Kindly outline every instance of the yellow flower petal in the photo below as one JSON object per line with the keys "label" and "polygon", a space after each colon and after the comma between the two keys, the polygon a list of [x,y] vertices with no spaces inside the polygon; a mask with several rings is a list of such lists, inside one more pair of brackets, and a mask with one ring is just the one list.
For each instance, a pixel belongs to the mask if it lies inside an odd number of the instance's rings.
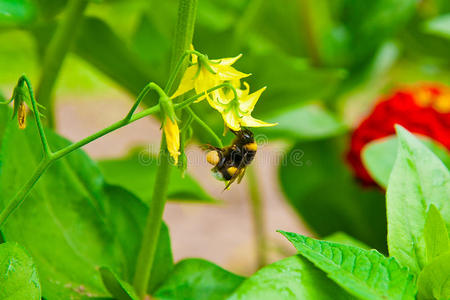
{"label": "yellow flower petal", "polygon": [[239,54],[239,55],[235,57],[225,58],[220,59],[212,60],[211,61],[217,64],[223,65],[227,65],[229,66],[233,64],[239,59],[242,57],[242,54]]}
{"label": "yellow flower petal", "polygon": [[208,71],[206,68],[202,67],[197,77],[194,82],[194,85],[196,93],[199,94],[208,90],[214,87],[220,83],[215,76],[215,75]]}
{"label": "yellow flower petal", "polygon": [[221,113],[225,110],[227,106],[222,104],[219,102],[218,101],[220,97],[220,92],[218,91],[214,91],[214,92],[207,95],[206,98],[210,106],[215,109]]}
{"label": "yellow flower petal", "polygon": [[247,74],[239,71],[232,67],[228,65],[216,65],[215,67],[217,74],[216,74],[221,80],[226,81],[230,81],[247,77],[251,75],[252,74]]}
{"label": "yellow flower petal", "polygon": [[185,93],[194,88],[195,76],[197,75],[198,65],[198,64],[188,67],[186,70],[175,93],[171,96],[172,99],[181,95]]}
{"label": "yellow flower petal", "polygon": [[[196,64],[198,61],[197,55],[193,54],[191,54],[191,59],[192,63]],[[190,50],[193,51],[195,50],[193,44],[190,45]]]}
{"label": "yellow flower petal", "polygon": [[228,128],[232,129],[232,130],[236,131],[240,130],[240,122],[239,117],[235,114],[233,110],[232,109],[227,112],[221,114]]}
{"label": "yellow flower petal", "polygon": [[163,127],[165,135],[167,146],[167,148],[171,156],[174,160],[174,163],[177,164],[178,162],[178,158],[180,154],[179,150],[180,146],[180,138],[179,129],[177,123],[170,120],[170,118],[166,117],[164,123],[164,127]]}
{"label": "yellow flower petal", "polygon": [[240,101],[239,108],[242,113],[248,115],[253,111],[254,107],[259,99],[262,93],[266,88],[265,86],[257,91],[245,97]]}
{"label": "yellow flower petal", "polygon": [[247,127],[266,127],[275,126],[279,124],[277,123],[269,123],[256,119],[251,116],[243,116],[241,119],[241,125]]}

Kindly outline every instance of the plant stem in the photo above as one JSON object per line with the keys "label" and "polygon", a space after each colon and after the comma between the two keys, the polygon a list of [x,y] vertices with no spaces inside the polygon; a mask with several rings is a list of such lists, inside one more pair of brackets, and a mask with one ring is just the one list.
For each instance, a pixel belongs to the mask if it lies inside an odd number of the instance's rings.
{"label": "plant stem", "polygon": [[248,167],[248,168],[248,176],[250,195],[253,226],[254,233],[255,237],[256,255],[257,259],[257,265],[258,269],[266,265],[267,261],[266,253],[267,245],[264,228],[264,220],[263,205],[258,185],[256,174],[253,166]]}
{"label": "plant stem", "polygon": [[54,127],[55,123],[54,108],[52,98],[52,94],[56,79],[63,63],[65,57],[76,35],[76,31],[80,22],[81,22],[84,11],[88,3],[88,0],[70,0],[67,5],[66,11],[66,15],[57,28],[49,44],[45,54],[41,76],[37,89],[37,97],[40,103],[47,108],[48,113],[47,117],[49,126]]}
{"label": "plant stem", "polygon": [[[178,17],[174,39],[174,42],[172,50],[171,65],[170,69],[172,74],[175,74],[175,78],[165,90],[169,96],[172,94],[175,87],[178,86],[180,80],[183,72],[174,72],[177,67],[177,62],[180,57],[182,57],[185,52],[190,49],[190,46],[192,43],[194,31],[197,7],[197,0],[179,0]],[[185,61],[182,62],[180,70],[184,70],[187,65]]]}
{"label": "plant stem", "polygon": [[[167,151],[165,137],[163,132],[161,139],[161,147],[159,157],[160,163],[156,177],[152,199],[150,205],[137,262],[133,285],[138,295],[141,299],[145,298],[148,286],[151,278],[152,268],[157,247],[164,209],[166,201],[166,195],[171,168]],[[187,65],[184,61],[184,57],[192,42],[196,15],[197,4],[197,0],[179,0],[178,18],[171,60],[171,75],[165,90],[168,95],[172,94],[172,89],[177,86]],[[182,61],[179,66],[177,62],[181,59]]]}
{"label": "plant stem", "polygon": [[39,164],[31,177],[16,194],[14,197],[3,210],[0,215],[0,229],[8,218],[23,202],[35,184],[44,172],[49,166],[51,164],[51,160],[43,159]]}
{"label": "plant stem", "polygon": [[51,154],[51,149],[48,143],[46,135],[42,124],[38,107],[31,84],[28,78],[24,75],[23,75],[19,78],[19,82],[23,81],[26,83],[30,97],[35,117],[36,126],[37,126],[43,149],[44,157],[48,158]]}
{"label": "plant stem", "polygon": [[314,66],[321,66],[321,59],[320,55],[319,42],[317,39],[317,34],[316,34],[314,21],[312,13],[312,6],[317,4],[310,0],[299,0],[300,9],[300,13],[302,25],[305,36],[305,40],[307,48],[311,61]]}
{"label": "plant stem", "polygon": [[151,273],[158,242],[159,236],[166,200],[166,196],[171,169],[170,158],[167,152],[165,139],[163,134],[161,142],[161,147],[159,155],[159,165],[157,173],[151,202],[150,203],[140,250],[137,260],[136,271],[134,279],[134,288],[142,300],[145,297]]}
{"label": "plant stem", "polygon": [[210,134],[210,135],[216,142],[218,146],[218,147],[223,148],[223,145],[221,140],[211,128],[199,117],[198,117],[192,109],[193,108],[187,107],[186,111],[187,110],[195,121]]}
{"label": "plant stem", "polygon": [[[128,121],[127,117],[93,134],[81,140],[59,150],[55,152],[50,152],[47,157],[45,155],[43,161],[47,161],[48,165],[91,142],[113,131],[159,111],[161,110],[158,104],[132,116]],[[25,184],[3,210],[0,214],[0,229],[1,229],[9,217],[15,210],[23,202],[35,183],[46,169],[46,168],[38,172],[34,173],[38,178],[33,177],[33,184],[29,184],[32,180],[31,180]],[[174,110],[182,109],[190,105],[196,100],[205,95],[202,93],[185,100],[182,102],[174,105]],[[227,84],[222,84],[208,90],[208,93],[220,88],[223,88]],[[39,119],[38,111],[35,110],[35,118]],[[42,136],[45,137],[45,132],[42,130]],[[41,142],[42,142],[47,140],[41,138]],[[31,85],[29,85],[29,89],[31,89]],[[3,104],[8,102],[4,102]]]}

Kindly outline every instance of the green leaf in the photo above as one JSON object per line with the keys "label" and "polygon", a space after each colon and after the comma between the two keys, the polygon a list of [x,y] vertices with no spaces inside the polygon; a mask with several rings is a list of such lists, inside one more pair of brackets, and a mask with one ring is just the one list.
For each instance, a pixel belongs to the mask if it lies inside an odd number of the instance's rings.
{"label": "green leaf", "polygon": [[29,24],[35,19],[36,13],[36,8],[31,0],[0,0],[0,27],[9,27]]}
{"label": "green leaf", "polygon": [[342,10],[343,14],[342,21],[350,36],[352,43],[349,48],[347,54],[352,61],[354,66],[362,63],[370,57],[381,44],[392,37],[402,28],[407,24],[408,20],[414,16],[417,3],[415,0],[383,0],[367,2],[365,1],[347,0]]}
{"label": "green leaf", "polygon": [[[126,42],[122,39],[112,30],[110,26],[100,19],[95,17],[85,17],[81,24],[72,48],[70,49],[77,55],[110,78],[131,94],[137,95],[148,82],[153,81],[157,81],[160,77],[160,73],[151,68],[142,60],[138,56],[133,50],[128,47]],[[32,33],[36,36],[40,52],[44,52],[55,30],[56,23],[45,23],[32,29]],[[150,101],[151,104],[155,104],[156,100],[148,96],[143,101]]]}
{"label": "green leaf", "polygon": [[265,84],[270,84],[255,107],[254,113],[255,117],[261,118],[272,117],[291,108],[297,108],[306,101],[323,99],[333,93],[342,81],[347,75],[346,71],[342,69],[322,69],[310,67],[305,60],[296,57],[282,56],[276,52],[272,51],[264,54],[250,54],[242,59],[242,70],[246,71],[250,69],[252,73],[258,75],[246,78],[252,88],[256,90],[260,88]]}
{"label": "green leaf", "polygon": [[418,281],[418,299],[441,299],[443,300],[450,299],[450,252],[448,252],[438,257],[429,264],[423,268],[419,276]]}
{"label": "green leaf", "polygon": [[146,64],[141,61],[133,51],[127,47],[125,42],[103,21],[97,18],[87,17],[81,26],[79,34],[74,46],[74,52],[120,85],[136,96],[151,79],[156,80],[157,77],[150,68],[145,68]]}
{"label": "green leaf", "polygon": [[[109,296],[102,283],[98,269],[101,265],[109,267],[122,278],[129,281],[134,273],[134,267],[148,208],[138,199],[130,193],[120,188],[106,186],[99,170],[83,151],[79,150],[52,164],[40,179],[19,209],[14,212],[2,230],[6,241],[15,241],[25,246],[34,258],[40,274],[43,297],[49,300],[58,299],[80,299],[88,294],[95,298]],[[1,151],[2,165],[0,180],[0,207],[4,207],[29,177],[41,156],[41,147],[34,122],[31,119],[26,130],[19,130],[15,124],[11,124],[6,130]],[[158,259],[158,270],[151,283],[154,288],[172,268],[170,246],[167,230],[163,225],[157,252],[167,259]],[[49,142],[55,150],[67,145],[68,141],[49,131],[48,136]]]}
{"label": "green leaf", "polygon": [[155,23],[155,20],[150,18],[146,13],[143,13],[140,19],[135,32],[132,37],[133,45],[132,43],[133,48],[140,58],[154,68],[158,68],[164,70],[164,74],[168,73],[168,69],[171,50],[170,47],[170,40],[162,33],[158,29]]}
{"label": "green leaf", "polygon": [[[394,165],[397,154],[398,142],[396,137],[387,137],[376,140],[369,143],[364,147],[361,156],[363,163],[370,174],[379,185],[386,188]],[[421,137],[421,141],[448,166],[450,166],[450,156],[448,151],[442,146],[429,138]]]}
{"label": "green leaf", "polygon": [[240,285],[244,278],[227,271],[212,263],[202,259],[187,259],[177,263],[173,271],[167,279],[156,292],[154,296],[162,300],[176,300],[180,299],[205,300],[215,300],[224,299],[229,295]]}
{"label": "green leaf", "polygon": [[338,120],[331,112],[327,111],[324,107],[317,103],[311,103],[292,110],[282,112],[274,116],[265,119],[266,122],[278,123],[278,125],[265,131],[269,137],[274,137],[278,138],[283,137],[293,138],[299,140],[311,140],[324,138],[339,135],[346,131],[346,126]]}
{"label": "green leaf", "polygon": [[126,282],[122,280],[113,272],[109,268],[105,267],[101,267],[99,271],[100,271],[101,277],[104,284],[107,289],[113,296],[119,300],[139,300],[139,298],[136,294],[132,286]]}
{"label": "green leaf", "polygon": [[347,147],[347,141],[343,139],[332,139],[305,143],[297,143],[282,159],[280,170],[280,179],[282,188],[289,202],[312,230],[321,236],[327,236],[337,231],[344,232],[370,246],[384,252],[386,251],[386,224],[385,201],[383,193],[377,188],[362,187],[354,178],[344,160],[343,150]]}
{"label": "green leaf", "polygon": [[[121,249],[123,258],[127,263],[122,266],[121,278],[131,282],[133,278],[142,235],[145,225],[148,208],[142,201],[126,190],[118,186],[105,185],[104,190],[111,204],[107,209],[108,213],[109,226],[112,229],[119,244],[125,246]],[[172,254],[169,232],[168,227],[163,222],[161,229],[149,285],[148,290],[150,292],[154,291],[164,280],[172,270],[174,264]]]}
{"label": "green leaf", "polygon": [[427,33],[433,34],[444,38],[450,39],[450,14],[445,14],[447,15],[442,15],[432,19],[425,22],[423,26],[424,31]]}
{"label": "green leaf", "polygon": [[262,268],[242,283],[240,287],[226,300],[266,300],[281,299],[285,300],[308,299],[354,299],[348,294],[332,281],[321,271],[301,256],[293,256],[284,259]]}
{"label": "green leaf", "polygon": [[409,273],[408,269],[403,267],[393,258],[387,258],[375,250],[365,250],[357,247],[336,243],[316,240],[299,234],[281,231],[279,231],[295,246],[299,253],[310,261],[317,267],[326,273],[332,279],[351,294],[362,299],[415,299],[416,289],[414,276]]}
{"label": "green leaf", "polygon": [[45,18],[51,18],[55,16],[63,10],[68,1],[69,0],[31,0],[38,6],[40,14],[41,15]]}
{"label": "green leaf", "polygon": [[[157,158],[143,151],[133,151],[130,155],[122,159],[100,161],[98,164],[104,175],[107,182],[112,184],[121,186],[132,192],[148,204],[151,198],[157,170]],[[187,174],[182,178],[180,169],[175,169],[171,173],[170,184],[168,190],[168,197],[172,200],[193,201],[208,202],[212,203],[216,202],[212,197],[207,194],[197,181]]]}
{"label": "green leaf", "polygon": [[423,144],[403,127],[397,125],[396,127],[399,143],[397,159],[391,174],[387,190],[388,245],[390,255],[396,257],[402,265],[409,267],[411,271],[417,274],[425,264],[425,242],[423,238],[426,214],[429,206],[433,204],[437,207],[449,228],[450,224],[450,175],[444,164]]}
{"label": "green leaf", "polygon": [[354,238],[343,232],[337,232],[333,234],[324,238],[327,241],[344,244],[346,245],[353,246],[367,250],[371,250],[369,249],[371,248],[362,242]]}
{"label": "green leaf", "polygon": [[446,252],[450,252],[450,241],[448,233],[445,222],[437,209],[435,205],[431,204],[427,214],[424,230],[424,237],[425,241],[427,258],[427,262],[429,263],[436,257]]}
{"label": "green leaf", "polygon": [[41,300],[41,293],[39,280],[37,270],[32,259],[25,251],[22,247],[15,243],[5,243],[0,245],[0,299],[5,299],[18,300],[22,299],[33,300]]}

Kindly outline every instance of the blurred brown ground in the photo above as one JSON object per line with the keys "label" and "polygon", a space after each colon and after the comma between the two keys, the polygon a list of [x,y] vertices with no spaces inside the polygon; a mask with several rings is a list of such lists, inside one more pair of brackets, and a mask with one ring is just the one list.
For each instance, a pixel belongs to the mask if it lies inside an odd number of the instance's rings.
{"label": "blurred brown ground", "polygon": [[[247,183],[245,179],[240,185],[234,185],[229,191],[223,191],[224,184],[215,180],[210,174],[210,166],[205,162],[204,155],[198,147],[190,146],[188,150],[188,171],[200,182],[204,189],[217,199],[222,200],[222,204],[206,204],[171,202],[166,206],[164,217],[170,228],[172,247],[175,261],[188,257],[200,257],[211,261],[231,271],[244,275],[251,274],[257,268],[256,253]],[[264,207],[265,229],[268,241],[268,261],[272,262],[295,253],[295,249],[275,231],[279,229],[307,234],[309,232],[286,202],[278,184],[277,167],[279,155],[283,150],[282,145],[270,144],[262,147],[258,154],[254,163]],[[72,140],[78,140],[118,120],[126,114],[131,104],[127,96],[118,95],[108,99],[75,99],[71,97],[59,98],[57,105],[57,116],[58,132]],[[85,151],[95,159],[120,157],[127,154],[130,148],[140,145],[153,145],[152,149],[159,144],[160,132],[158,122],[149,118],[145,118],[106,136],[84,147]]]}

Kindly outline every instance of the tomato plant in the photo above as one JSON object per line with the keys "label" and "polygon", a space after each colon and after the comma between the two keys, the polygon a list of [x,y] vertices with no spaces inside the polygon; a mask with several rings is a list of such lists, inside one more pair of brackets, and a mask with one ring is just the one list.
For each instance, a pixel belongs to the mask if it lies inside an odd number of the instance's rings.
{"label": "tomato plant", "polygon": [[[445,1],[386,0],[290,1],[270,0],[196,1],[0,0],[0,121],[0,299],[141,299],[450,299],[450,152],[450,75],[448,70],[450,45],[450,5]],[[248,185],[255,252],[258,268],[245,275],[203,258],[173,259],[170,223],[163,220],[168,200],[182,200],[197,205],[217,205],[218,201],[206,191],[189,170],[188,145],[203,148],[202,159],[210,163],[211,177],[221,181],[226,194],[242,181]],[[58,106],[54,103],[61,90],[86,90],[101,93],[113,88],[123,90],[132,101],[120,119],[72,143],[58,129]],[[293,233],[280,226],[278,240],[286,240],[298,251],[294,256],[278,250],[279,259],[268,258],[272,245],[267,237],[263,187],[260,178],[269,175],[255,167],[263,140],[273,146],[281,141],[282,153],[274,168],[278,180],[269,188],[280,187],[291,210],[311,229],[308,234]],[[156,121],[160,138],[158,151],[145,157],[135,148],[125,157],[95,161],[81,148],[141,119]],[[88,111],[98,116],[110,113],[109,104],[103,111]]]}

